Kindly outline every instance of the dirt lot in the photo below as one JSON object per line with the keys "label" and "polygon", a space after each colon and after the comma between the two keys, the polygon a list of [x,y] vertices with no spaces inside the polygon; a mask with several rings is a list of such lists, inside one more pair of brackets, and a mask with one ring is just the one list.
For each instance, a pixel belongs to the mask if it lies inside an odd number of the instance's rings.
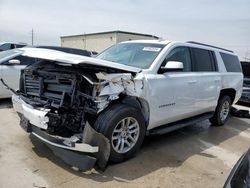
{"label": "dirt lot", "polygon": [[0,134],[0,187],[6,188],[11,187],[95,187],[181,187],[217,187],[222,187],[231,169],[238,159],[250,146],[250,119],[241,119],[232,117],[225,127],[211,127],[207,121],[161,136],[153,137],[147,137],[139,153],[135,158],[123,163],[109,165],[105,172],[100,172],[93,170],[84,173],[77,171],[66,165],[59,159],[41,142],[25,133],[19,126],[19,119],[12,108],[9,100],[0,100],[0,125],[1,129]]}

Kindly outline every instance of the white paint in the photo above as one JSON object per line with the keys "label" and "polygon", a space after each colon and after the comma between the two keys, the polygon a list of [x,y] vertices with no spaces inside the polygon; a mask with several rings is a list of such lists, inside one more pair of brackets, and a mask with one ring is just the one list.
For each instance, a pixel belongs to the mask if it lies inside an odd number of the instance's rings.
{"label": "white paint", "polygon": [[32,124],[38,127],[43,129],[47,129],[48,125],[49,119],[46,115],[50,110],[46,109],[47,110],[43,109],[37,110],[39,109],[35,109],[30,105],[29,105],[22,100],[19,96],[15,95],[13,95],[12,98],[13,106],[16,111],[21,114]]}
{"label": "white paint", "polygon": [[[173,122],[198,115],[207,112],[215,111],[221,89],[232,88],[236,90],[236,98],[234,102],[238,100],[242,92],[243,74],[241,73],[230,73],[226,72],[224,64],[220,56],[220,52],[234,54],[230,52],[206,46],[188,43],[163,41],[157,40],[159,41],[136,41],[124,42],[127,43],[149,42],[147,43],[165,44],[165,46],[153,62],[149,69],[141,69],[112,62],[60,52],[52,50],[31,48],[23,48],[23,55],[39,58],[57,61],[70,64],[78,64],[83,63],[114,68],[118,70],[125,70],[136,73],[135,77],[128,73],[120,73],[108,74],[99,72],[96,75],[98,79],[107,81],[109,83],[102,88],[101,87],[100,93],[96,98],[100,97],[101,98],[107,96],[107,100],[105,101],[95,101],[100,108],[98,112],[99,112],[109,105],[107,101],[118,99],[121,93],[143,99],[149,104],[149,122],[148,129],[152,129],[161,125]],[[218,72],[167,72],[163,74],[158,73],[159,68],[166,57],[173,49],[180,46],[184,46],[205,49],[214,51],[215,53],[218,64]]]}
{"label": "white paint", "polygon": [[102,72],[96,74],[96,75],[98,79],[103,80],[109,81],[109,84],[102,89],[99,95],[100,96],[112,96],[111,98],[115,99],[120,98],[117,96],[121,93],[126,93],[127,95],[136,96],[140,96],[142,92],[143,84],[141,79],[134,79],[130,73],[119,73],[109,74],[101,73]]}

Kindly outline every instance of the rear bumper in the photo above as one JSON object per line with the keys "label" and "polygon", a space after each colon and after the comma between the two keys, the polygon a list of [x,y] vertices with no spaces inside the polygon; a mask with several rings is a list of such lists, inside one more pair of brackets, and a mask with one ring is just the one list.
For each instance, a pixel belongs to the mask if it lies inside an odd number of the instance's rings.
{"label": "rear bumper", "polygon": [[49,118],[45,115],[50,111],[46,109],[35,109],[30,105],[26,103],[22,100],[20,96],[16,95],[13,95],[12,98],[13,106],[14,108],[20,116],[21,120],[20,125],[25,131],[30,133],[42,141],[50,145],[61,148],[65,149],[70,150],[87,153],[97,153],[98,151],[98,146],[92,146],[86,143],[81,143],[77,142],[78,140],[73,137],[69,138],[67,138],[51,135],[45,132],[45,131],[48,127]]}

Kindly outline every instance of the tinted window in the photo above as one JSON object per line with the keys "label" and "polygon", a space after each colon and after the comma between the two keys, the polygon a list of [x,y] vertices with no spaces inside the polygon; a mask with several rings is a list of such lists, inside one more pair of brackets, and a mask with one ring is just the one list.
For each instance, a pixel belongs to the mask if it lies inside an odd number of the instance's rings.
{"label": "tinted window", "polygon": [[90,52],[86,50],[77,49],[71,48],[60,47],[54,46],[39,46],[36,48],[43,48],[55,50],[68,53],[72,53],[72,54],[85,56],[89,57],[91,56],[91,52]]}
{"label": "tinted window", "polygon": [[27,45],[20,44],[16,44],[16,48],[21,48],[26,46]]}
{"label": "tinted window", "polygon": [[212,52],[208,50],[196,48],[192,48],[192,52],[194,63],[194,68],[193,66],[194,71],[203,72],[214,71],[216,70],[213,57],[212,54]]}
{"label": "tinted window", "polygon": [[192,71],[191,70],[191,60],[190,55],[189,48],[185,47],[178,47],[176,48],[175,48],[171,51],[170,52],[167,56],[162,65],[162,66],[166,66],[164,65],[169,61],[177,61],[182,62],[184,67],[183,71],[186,72]]}
{"label": "tinted window", "polygon": [[241,69],[241,67],[238,57],[234,55],[223,53],[221,52],[220,54],[222,58],[225,65],[227,71],[230,72],[239,72],[243,71]]}
{"label": "tinted window", "polygon": [[34,58],[23,56],[18,56],[13,59],[16,59],[20,61],[20,65],[28,65],[32,64],[36,62],[36,59]]}

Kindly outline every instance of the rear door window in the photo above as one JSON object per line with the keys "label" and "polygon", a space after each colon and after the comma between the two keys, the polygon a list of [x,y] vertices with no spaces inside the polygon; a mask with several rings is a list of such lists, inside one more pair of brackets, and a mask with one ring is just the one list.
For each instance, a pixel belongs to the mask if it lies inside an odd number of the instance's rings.
{"label": "rear door window", "polygon": [[225,65],[227,72],[242,72],[242,70],[239,60],[237,56],[221,52],[220,53],[220,54]]}
{"label": "rear door window", "polygon": [[194,71],[197,72],[209,72],[216,71],[217,68],[216,67],[214,56],[212,51],[198,48],[191,48],[192,50],[193,68]]}

